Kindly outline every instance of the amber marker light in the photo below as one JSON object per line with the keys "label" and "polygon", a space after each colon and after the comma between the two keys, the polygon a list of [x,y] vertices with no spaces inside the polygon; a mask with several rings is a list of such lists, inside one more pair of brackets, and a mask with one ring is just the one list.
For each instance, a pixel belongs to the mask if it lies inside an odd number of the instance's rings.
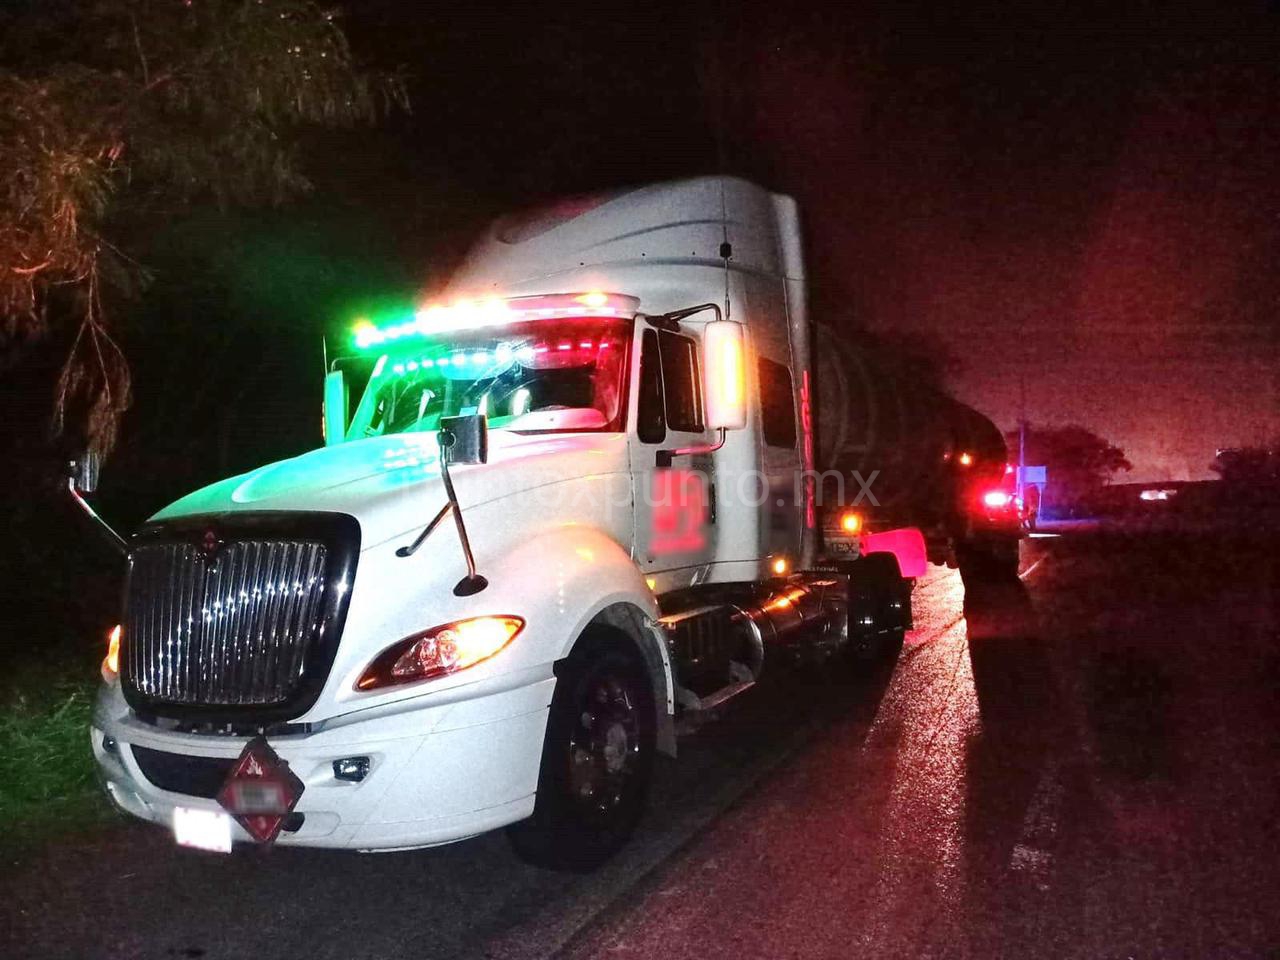
{"label": "amber marker light", "polygon": [[122,625],[116,624],[109,633],[107,653],[102,663],[102,671],[112,677],[118,675],[119,667],[120,644],[122,633]]}

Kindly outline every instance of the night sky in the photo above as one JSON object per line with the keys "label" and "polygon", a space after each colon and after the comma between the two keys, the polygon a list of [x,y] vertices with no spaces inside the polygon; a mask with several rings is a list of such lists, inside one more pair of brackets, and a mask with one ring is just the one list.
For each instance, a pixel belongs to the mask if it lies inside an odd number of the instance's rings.
{"label": "night sky", "polygon": [[371,0],[353,6],[346,25],[366,58],[407,65],[415,112],[378,137],[369,177],[346,172],[349,183],[402,212],[396,230],[448,236],[421,270],[429,284],[479,217],[556,195],[720,170],[741,174],[798,197],[806,218],[816,318],[842,330],[913,336],[933,345],[956,393],[1007,427],[1016,422],[1023,390],[1032,423],[1084,423],[1126,448],[1137,479],[1205,477],[1215,448],[1280,436],[1277,387],[1280,226],[1280,15],[1263,4],[1123,4],[1127,12],[1063,21],[1056,5],[965,5],[959,13],[939,13],[932,4],[894,4],[890,14],[869,5],[532,3],[471,9]]}

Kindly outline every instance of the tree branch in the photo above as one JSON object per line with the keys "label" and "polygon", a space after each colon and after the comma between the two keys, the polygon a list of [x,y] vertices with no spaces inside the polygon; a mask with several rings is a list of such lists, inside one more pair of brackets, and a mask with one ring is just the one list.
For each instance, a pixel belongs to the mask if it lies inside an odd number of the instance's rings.
{"label": "tree branch", "polygon": [[142,46],[140,33],[136,18],[132,12],[129,15],[135,48],[139,58],[142,74],[142,80],[145,88],[150,86],[149,68],[148,61]]}

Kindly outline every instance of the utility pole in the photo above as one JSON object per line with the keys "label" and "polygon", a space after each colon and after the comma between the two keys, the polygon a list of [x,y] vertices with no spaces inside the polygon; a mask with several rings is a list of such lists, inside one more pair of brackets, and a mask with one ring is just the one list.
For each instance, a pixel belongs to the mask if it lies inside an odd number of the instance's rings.
{"label": "utility pole", "polygon": [[1025,504],[1025,492],[1026,442],[1027,423],[1026,414],[1026,395],[1025,372],[1020,374],[1020,410],[1018,422],[1019,428],[1019,449],[1016,479],[1016,493],[1019,503]]}

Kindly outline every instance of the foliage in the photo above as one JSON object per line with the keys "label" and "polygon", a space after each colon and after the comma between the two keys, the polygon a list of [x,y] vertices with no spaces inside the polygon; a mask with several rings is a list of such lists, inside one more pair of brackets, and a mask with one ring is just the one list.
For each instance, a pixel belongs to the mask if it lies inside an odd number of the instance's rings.
{"label": "foliage", "polygon": [[[1082,426],[1070,425],[1064,427],[1028,429],[1026,439],[1026,463],[1047,466],[1049,487],[1062,497],[1075,499],[1110,482],[1117,472],[1132,470],[1132,465],[1126,458],[1123,450]],[[1007,436],[1008,450],[1018,450],[1018,434],[1012,433]]]}
{"label": "foliage", "polygon": [[0,701],[0,816],[9,827],[6,852],[60,833],[80,831],[106,821],[112,810],[96,784],[87,735],[92,703],[92,682],[66,680],[62,673],[27,670],[22,676],[31,682],[28,690],[15,690]]}
{"label": "foliage", "polygon": [[1280,483],[1280,439],[1268,445],[1247,446],[1220,450],[1210,468],[1226,482],[1240,484]]}
{"label": "foliage", "polygon": [[98,450],[111,448],[119,416],[129,403],[128,366],[108,323],[106,306],[136,292],[146,272],[126,254],[119,235],[167,217],[173,210],[205,199],[220,204],[278,203],[308,189],[296,150],[304,129],[371,122],[405,97],[399,79],[359,68],[333,11],[302,0],[30,0],[0,18],[0,231],[0,333],[10,359],[16,346],[52,331],[67,334],[71,348],[56,390],[55,425],[83,414],[86,437]]}

